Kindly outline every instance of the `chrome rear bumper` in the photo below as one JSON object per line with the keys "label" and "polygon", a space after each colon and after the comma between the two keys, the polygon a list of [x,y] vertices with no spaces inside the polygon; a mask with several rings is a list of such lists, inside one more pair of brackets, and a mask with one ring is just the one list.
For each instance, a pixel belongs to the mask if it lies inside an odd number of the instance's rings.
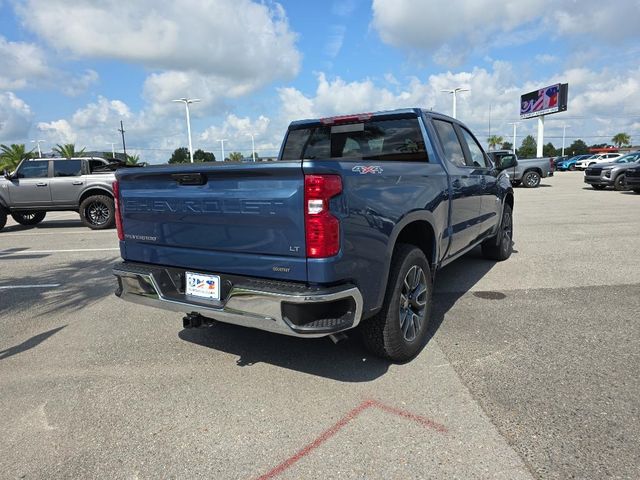
{"label": "chrome rear bumper", "polygon": [[257,279],[233,277],[233,282],[220,277],[229,286],[221,302],[195,299],[186,295],[180,285],[180,269],[125,262],[112,269],[118,280],[117,296],[130,302],[185,313],[194,313],[223,322],[299,337],[322,337],[356,327],[362,318],[362,296],[358,288],[352,285],[326,288],[310,288],[303,285],[285,282],[271,282]]}

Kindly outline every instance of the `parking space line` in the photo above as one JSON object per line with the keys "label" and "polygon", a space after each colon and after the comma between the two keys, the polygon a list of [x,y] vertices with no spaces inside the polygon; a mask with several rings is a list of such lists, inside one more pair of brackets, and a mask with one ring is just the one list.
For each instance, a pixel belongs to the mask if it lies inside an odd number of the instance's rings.
{"label": "parking space line", "polygon": [[49,250],[31,250],[27,249],[23,250],[17,249],[12,249],[0,250],[0,255],[4,255],[10,257],[13,255],[45,254],[64,253],[74,253],[91,252],[114,251],[119,251],[119,248],[115,247],[116,248],[107,248],[85,249],[71,249]]}
{"label": "parking space line", "polygon": [[427,418],[401,409],[384,404],[376,400],[365,400],[349,412],[331,427],[323,432],[321,435],[290,457],[266,473],[258,477],[257,480],[269,480],[281,474],[310,453],[319,447],[341,430],[364,411],[370,408],[375,408],[380,410],[412,421],[421,425],[426,428],[431,429],[443,434],[449,432],[445,426]]}
{"label": "parking space line", "polygon": [[22,289],[43,288],[55,288],[60,286],[62,284],[41,284],[39,285],[24,285],[4,286],[0,286],[0,290],[17,289]]}
{"label": "parking space line", "polygon": [[76,231],[70,232],[46,232],[12,233],[7,233],[0,235],[0,239],[4,237],[17,236],[29,236],[52,235],[84,235],[88,233],[95,233],[106,234],[110,233],[115,235],[115,232],[110,230],[93,230],[87,229],[86,231],[80,232]]}

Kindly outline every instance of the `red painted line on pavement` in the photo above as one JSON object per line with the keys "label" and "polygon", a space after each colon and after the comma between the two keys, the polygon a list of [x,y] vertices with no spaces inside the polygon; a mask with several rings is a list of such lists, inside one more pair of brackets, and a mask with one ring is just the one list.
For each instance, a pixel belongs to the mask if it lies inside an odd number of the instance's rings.
{"label": "red painted line on pavement", "polygon": [[349,412],[331,427],[323,432],[321,435],[303,448],[268,472],[257,478],[257,480],[269,480],[281,474],[310,453],[319,447],[345,427],[349,423],[357,417],[365,410],[369,408],[377,408],[383,411],[415,422],[426,428],[432,429],[442,433],[447,433],[447,428],[443,425],[429,419],[398,408],[386,405],[376,400],[365,400],[360,404]]}

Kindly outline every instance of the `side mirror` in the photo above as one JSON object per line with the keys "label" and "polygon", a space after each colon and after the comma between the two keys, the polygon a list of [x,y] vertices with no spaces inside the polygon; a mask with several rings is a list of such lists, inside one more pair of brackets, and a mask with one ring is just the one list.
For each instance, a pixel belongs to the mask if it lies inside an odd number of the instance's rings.
{"label": "side mirror", "polygon": [[496,159],[496,168],[499,170],[503,170],[517,166],[518,163],[515,155],[505,155],[501,157]]}
{"label": "side mirror", "polygon": [[3,175],[5,179],[10,180],[12,179],[11,173],[8,170],[4,169],[3,171]]}

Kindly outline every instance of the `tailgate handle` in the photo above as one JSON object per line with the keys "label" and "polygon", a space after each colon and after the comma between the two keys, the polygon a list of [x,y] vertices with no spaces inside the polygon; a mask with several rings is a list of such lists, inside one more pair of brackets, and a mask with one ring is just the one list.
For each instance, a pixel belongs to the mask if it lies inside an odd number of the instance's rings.
{"label": "tailgate handle", "polygon": [[182,173],[180,174],[171,174],[172,178],[177,181],[181,185],[203,185],[207,183],[207,175],[200,173]]}

